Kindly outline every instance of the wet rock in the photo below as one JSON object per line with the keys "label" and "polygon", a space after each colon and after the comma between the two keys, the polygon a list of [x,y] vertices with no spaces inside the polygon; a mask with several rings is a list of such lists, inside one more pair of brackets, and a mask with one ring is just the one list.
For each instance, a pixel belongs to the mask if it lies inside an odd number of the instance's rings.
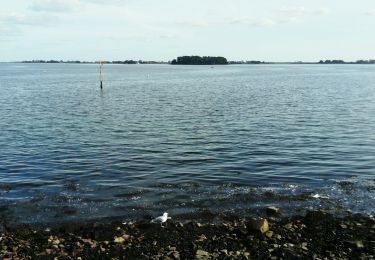
{"label": "wet rock", "polygon": [[364,248],[364,245],[362,241],[356,241],[356,246],[359,250],[360,249]]}
{"label": "wet rock", "polygon": [[209,259],[209,255],[210,255],[207,251],[201,250],[197,250],[196,253],[196,259]]}
{"label": "wet rock", "polygon": [[291,223],[289,223],[284,226],[284,227],[289,230],[292,231],[294,231],[293,224]]}
{"label": "wet rock", "polygon": [[178,251],[174,251],[176,252],[173,252],[173,255],[174,259],[177,259],[175,260],[180,259],[180,253]]}
{"label": "wet rock", "polygon": [[281,209],[276,207],[271,206],[266,208],[266,213],[269,215],[279,215],[281,213]]}
{"label": "wet rock", "polygon": [[364,247],[364,246],[363,242],[358,240],[359,241],[345,241],[345,245],[352,248],[363,249]]}
{"label": "wet rock", "polygon": [[342,224],[339,226],[343,229],[347,229],[348,228],[347,225],[343,224]]}
{"label": "wet rock", "polygon": [[207,256],[210,254],[206,251],[202,250],[199,250],[201,249],[197,250],[196,255]]}
{"label": "wet rock", "polygon": [[265,233],[266,237],[271,238],[272,238],[273,234],[273,231],[268,231]]}
{"label": "wet rock", "polygon": [[203,234],[201,235],[200,235],[196,241],[197,242],[203,242],[203,241],[207,240],[207,237]]}
{"label": "wet rock", "polygon": [[123,244],[125,241],[126,240],[122,237],[115,237],[114,239],[114,243],[121,244]]}
{"label": "wet rock", "polygon": [[248,223],[250,229],[256,231],[260,231],[262,233],[266,233],[269,229],[269,224],[267,220],[268,219],[253,219],[249,221],[249,225]]}
{"label": "wet rock", "polygon": [[180,227],[184,227],[184,224],[182,222],[178,222],[177,221],[176,226],[182,228]]}
{"label": "wet rock", "polygon": [[228,255],[228,250],[226,249],[222,249],[224,250],[220,250],[220,252],[226,255]]}

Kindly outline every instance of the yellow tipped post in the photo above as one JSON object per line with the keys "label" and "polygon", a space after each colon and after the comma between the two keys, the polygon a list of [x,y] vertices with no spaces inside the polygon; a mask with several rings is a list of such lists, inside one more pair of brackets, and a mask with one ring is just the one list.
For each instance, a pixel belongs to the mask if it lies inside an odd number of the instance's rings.
{"label": "yellow tipped post", "polygon": [[102,72],[103,66],[103,61],[101,60],[99,61],[100,67],[100,87],[102,90],[103,86],[102,82],[103,80]]}

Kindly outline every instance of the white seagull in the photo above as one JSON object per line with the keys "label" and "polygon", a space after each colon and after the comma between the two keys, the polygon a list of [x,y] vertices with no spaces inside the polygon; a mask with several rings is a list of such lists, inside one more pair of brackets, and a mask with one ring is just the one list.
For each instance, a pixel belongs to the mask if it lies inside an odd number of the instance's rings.
{"label": "white seagull", "polygon": [[168,217],[168,213],[164,212],[166,213],[163,213],[163,215],[151,220],[151,223],[160,223],[161,227],[163,227],[163,223],[166,223],[168,219],[171,219],[171,217]]}
{"label": "white seagull", "polygon": [[321,198],[322,199],[329,199],[329,197],[327,196],[322,195],[318,194],[316,194],[311,196],[314,198],[319,199]]}

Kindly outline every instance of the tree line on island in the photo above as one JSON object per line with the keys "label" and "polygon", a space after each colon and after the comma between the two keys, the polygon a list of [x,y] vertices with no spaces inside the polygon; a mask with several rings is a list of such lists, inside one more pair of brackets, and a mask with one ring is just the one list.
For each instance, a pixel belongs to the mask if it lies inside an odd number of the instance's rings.
{"label": "tree line on island", "polygon": [[[358,60],[354,62],[347,62],[343,60],[321,60],[318,62],[304,62],[300,61],[294,62],[268,62],[255,60],[245,61],[228,61],[225,57],[217,56],[219,57],[205,56],[181,56],[168,62],[164,61],[152,61],[134,60],[104,61],[103,64],[160,64],[183,65],[210,65],[245,64],[255,65],[260,64],[375,64],[375,59],[363,60]],[[100,61],[89,61],[69,60],[65,61],[61,60],[32,60],[30,61],[22,61],[22,63],[61,63],[84,64],[98,64]]]}

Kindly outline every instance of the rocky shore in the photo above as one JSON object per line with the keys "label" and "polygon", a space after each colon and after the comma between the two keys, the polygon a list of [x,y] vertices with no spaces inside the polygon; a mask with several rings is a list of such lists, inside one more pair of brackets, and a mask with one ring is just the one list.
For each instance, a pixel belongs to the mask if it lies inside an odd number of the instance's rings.
{"label": "rocky shore", "polygon": [[50,228],[46,228],[24,225],[5,225],[0,236],[1,251],[0,259],[175,259],[375,259],[375,221],[373,217],[352,214],[344,217],[338,217],[322,211],[311,212],[304,216],[298,216],[290,218],[284,218],[274,217],[278,212],[276,208],[269,208],[264,218],[255,218],[242,219],[234,217],[217,224],[188,221],[168,220],[166,227],[150,223],[148,218],[135,223],[123,223],[119,221],[101,221],[82,224],[72,223]]}

